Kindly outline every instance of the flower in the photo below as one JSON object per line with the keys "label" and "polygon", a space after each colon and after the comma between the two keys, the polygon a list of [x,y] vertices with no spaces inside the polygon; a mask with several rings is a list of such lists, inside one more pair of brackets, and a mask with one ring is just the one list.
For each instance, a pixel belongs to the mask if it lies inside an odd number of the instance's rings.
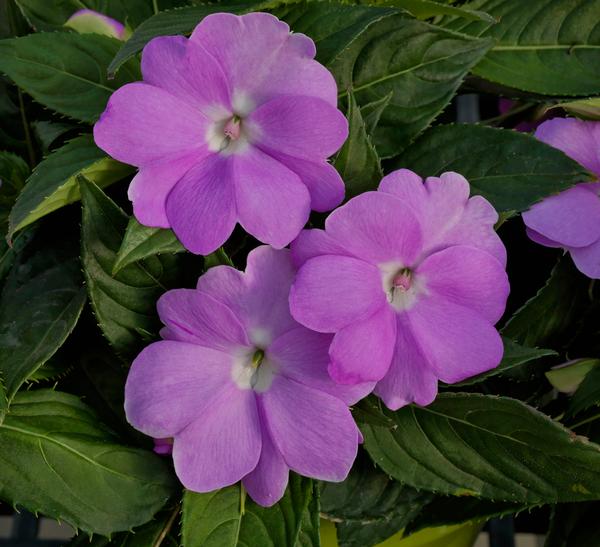
{"label": "flower", "polygon": [[253,13],[241,16],[220,13],[206,16],[188,39],[180,36],[155,38],[144,48],[142,60],[143,81],[125,85],[112,95],[104,112],[93,129],[97,145],[118,160],[138,166],[140,170],[128,189],[135,215],[140,223],[150,226],[172,228],[183,244],[194,253],[209,254],[225,242],[238,222],[253,236],[280,249],[296,237],[308,219],[310,210],[329,211],[343,200],[344,186],[339,175],[326,159],[341,147],[348,133],[347,120],[337,108],[337,86],[330,72],[314,60],[315,45],[307,36],[290,33],[288,25],[267,13]]}
{"label": "flower", "polygon": [[377,380],[375,391],[391,409],[396,409],[408,403],[429,404],[436,396],[438,379],[451,384],[497,366],[503,354],[501,338],[493,326],[503,313],[509,288],[505,270],[506,250],[493,229],[497,214],[488,201],[478,195],[469,199],[469,183],[457,173],[444,173],[440,178],[430,177],[425,182],[410,170],[399,170],[384,177],[377,192],[368,192],[356,197],[328,216],[325,230],[304,230],[292,245],[294,260],[300,267],[290,294],[291,313],[298,322],[316,331],[335,334],[329,352],[331,360],[329,371],[334,380],[343,384]]}
{"label": "flower", "polygon": [[374,385],[338,386],[327,375],[328,351],[332,336],[311,331],[296,323],[289,313],[288,294],[295,273],[289,251],[262,246],[249,253],[246,273],[227,266],[214,267],[200,278],[196,289],[179,289],[166,292],[158,302],[158,311],[165,326],[161,333],[164,340],[152,344],[143,350],[133,363],[125,386],[125,410],[129,422],[139,430],[158,439],[173,437],[173,457],[176,473],[186,488],[201,492],[213,491],[241,480],[252,498],[265,507],[274,503],[284,494],[289,468],[303,475],[331,481],[340,481],[345,478],[355,458],[360,435],[347,405],[361,399]]}
{"label": "flower", "polygon": [[[590,278],[600,279],[600,183],[581,183],[556,195],[548,197],[533,206],[522,215],[529,237],[535,242],[545,246],[562,248],[570,252],[572,259],[579,270]],[[538,139],[560,150],[600,177],[600,123],[575,119],[556,118],[545,122],[539,127],[535,134]]]}
{"label": "flower", "polygon": [[118,21],[103,14],[90,9],[81,9],[76,12],[66,21],[64,25],[75,30],[80,33],[94,33],[109,36],[121,40],[125,40],[129,37],[129,33],[123,24]]}

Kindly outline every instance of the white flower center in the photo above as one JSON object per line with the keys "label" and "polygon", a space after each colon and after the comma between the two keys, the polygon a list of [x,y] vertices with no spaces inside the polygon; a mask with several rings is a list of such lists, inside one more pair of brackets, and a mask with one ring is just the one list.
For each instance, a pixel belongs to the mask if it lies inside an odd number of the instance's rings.
{"label": "white flower center", "polygon": [[251,389],[259,393],[263,393],[269,389],[277,372],[277,365],[265,357],[265,351],[259,348],[255,348],[249,352],[246,352],[234,361],[231,372],[231,376],[237,387],[244,390]]}
{"label": "white flower center", "polygon": [[397,311],[403,311],[411,309],[417,301],[419,296],[427,292],[424,280],[422,276],[416,275],[412,269],[397,262],[392,262],[379,265],[382,281],[382,285],[388,301],[393,308]]}
{"label": "white flower center", "polygon": [[226,108],[216,107],[210,111],[209,116],[214,121],[208,127],[205,139],[210,151],[228,155],[244,152],[249,146],[258,128],[252,126],[246,119],[253,110],[255,106],[248,96],[242,93],[235,92],[232,99],[232,112],[228,112]]}

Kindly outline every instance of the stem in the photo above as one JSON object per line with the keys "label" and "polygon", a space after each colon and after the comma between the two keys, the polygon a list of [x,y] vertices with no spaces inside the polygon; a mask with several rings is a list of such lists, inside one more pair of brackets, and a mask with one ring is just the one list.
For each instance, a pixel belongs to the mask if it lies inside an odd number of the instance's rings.
{"label": "stem", "polygon": [[157,14],[159,11],[158,4],[158,0],[153,0],[153,6],[154,14]]}
{"label": "stem", "polygon": [[17,88],[18,93],[18,97],[21,119],[24,131],[28,154],[29,163],[31,168],[35,167],[35,154],[31,138],[31,134],[29,124],[26,116],[22,92],[20,88]]}
{"label": "stem", "polygon": [[595,420],[600,418],[600,414],[596,414],[577,423],[571,426],[570,425],[570,429],[574,429],[591,422],[595,421]]}
{"label": "stem", "polygon": [[157,538],[152,547],[159,547],[162,543],[172,528],[176,518],[179,514],[180,510],[180,503],[178,503],[169,518],[163,529],[160,534]]}

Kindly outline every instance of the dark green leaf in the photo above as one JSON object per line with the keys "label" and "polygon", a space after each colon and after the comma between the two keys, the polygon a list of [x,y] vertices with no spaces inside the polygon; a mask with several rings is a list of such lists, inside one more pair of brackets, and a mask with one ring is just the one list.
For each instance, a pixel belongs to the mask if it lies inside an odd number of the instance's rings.
{"label": "dark green leaf", "polygon": [[598,544],[598,516],[600,509],[600,503],[595,502],[591,503],[583,503],[559,504],[553,508],[549,531],[543,547],[592,547]]}
{"label": "dark green leaf", "polygon": [[31,26],[36,30],[51,31],[60,28],[69,17],[84,6],[77,0],[62,0],[50,2],[47,0],[15,0],[17,5]]}
{"label": "dark green leaf", "polygon": [[393,6],[404,9],[419,19],[427,19],[442,15],[447,15],[460,17],[469,20],[479,20],[489,22],[495,21],[491,16],[483,12],[471,10],[460,7],[452,6],[448,4],[430,0],[376,0],[373,2],[377,5]]}
{"label": "dark green leaf", "polygon": [[374,132],[384,111],[387,107],[394,93],[390,92],[389,94],[374,102],[363,106],[361,109],[361,114],[364,121],[367,134],[371,136]]}
{"label": "dark green leaf", "polygon": [[2,413],[2,403],[10,402],[21,385],[30,376],[56,352],[74,328],[86,300],[86,295],[82,283],[79,259],[58,249],[48,248],[32,254],[26,248],[19,256],[6,281],[0,300],[0,376],[3,380],[6,391],[0,403],[0,417]]}
{"label": "dark green leaf", "polygon": [[113,268],[113,275],[126,266],[143,259],[160,254],[167,253],[173,254],[185,251],[185,249],[171,230],[149,227],[141,225],[132,217],[129,222]]}
{"label": "dark green leaf", "polygon": [[18,156],[9,152],[0,151],[0,224],[4,233],[5,229],[4,224],[6,221],[9,213],[30,172],[29,168],[24,160]]}
{"label": "dark green leaf", "polygon": [[251,546],[295,547],[298,541],[302,522],[313,495],[313,486],[311,480],[291,474],[288,488],[283,498],[271,508],[264,508],[252,502],[238,484],[207,494],[198,494],[186,490],[183,498],[182,543],[184,547],[226,547]]}
{"label": "dark green leaf", "polygon": [[557,347],[557,343],[564,333],[573,327],[574,323],[579,316],[581,307],[587,298],[587,279],[577,272],[569,257],[562,257],[558,262],[545,285],[513,315],[501,331],[503,335],[527,346],[548,346]]}
{"label": "dark green leaf", "polygon": [[308,505],[303,514],[299,534],[294,547],[321,547],[321,537],[320,533],[321,523],[321,510],[319,485],[313,481],[312,490],[312,494]]}
{"label": "dark green leaf", "polygon": [[340,483],[322,483],[321,494],[321,509],[325,517],[335,520],[340,544],[344,547],[368,547],[375,545],[391,536],[406,526],[434,496],[430,493],[421,492],[390,479],[388,475],[377,469],[367,457],[359,457],[348,478]]}
{"label": "dark green leaf", "polygon": [[346,188],[346,198],[350,198],[363,192],[376,189],[383,175],[377,153],[367,133],[364,121],[353,94],[350,94],[347,115],[349,126],[349,135],[342,148],[336,157],[334,165],[344,181]]}
{"label": "dark green leaf", "polygon": [[521,211],[547,196],[562,191],[577,183],[595,179],[592,175],[560,151],[547,145],[528,135],[510,130],[473,125],[441,125],[430,129],[405,151],[393,165],[398,168],[408,168],[423,176],[439,176],[442,172],[455,171],[466,177],[470,182],[472,193],[482,195],[491,202],[498,211]]}
{"label": "dark green leaf", "polygon": [[54,143],[58,138],[75,129],[77,126],[73,124],[47,121],[43,120],[31,122],[36,136],[40,144],[44,154],[47,154]]}
{"label": "dark green leaf", "polygon": [[75,396],[47,390],[18,393],[0,429],[0,460],[2,464],[0,487],[0,497],[6,501],[66,522],[83,531],[107,535],[113,532],[126,530],[146,522],[164,505],[173,490],[173,480],[166,464],[150,452],[120,445],[108,430],[101,425],[93,412]]}
{"label": "dark green leaf", "polygon": [[366,448],[375,462],[387,473],[401,482],[415,487],[450,495],[470,495],[498,501],[508,501],[521,504],[537,504],[600,499],[600,447],[574,434],[545,415],[515,399],[477,394],[446,394],[440,394],[433,404],[427,407],[409,406],[391,414],[397,427],[393,429],[367,425],[362,426]]}
{"label": "dark green leaf", "polygon": [[0,41],[0,71],[6,73],[16,84],[27,92],[38,102],[60,113],[82,121],[95,122],[104,109],[112,92],[126,83],[141,78],[138,68],[134,62],[129,63],[122,69],[117,77],[109,80],[107,76],[107,66],[119,48],[121,42],[115,39],[94,34],[82,35],[70,32],[32,34],[19,38]]}
{"label": "dark green leaf", "polygon": [[485,380],[492,376],[504,374],[512,369],[543,357],[557,355],[555,351],[548,349],[542,349],[531,347],[523,346],[505,337],[503,338],[504,350],[503,358],[500,363],[496,368],[484,373],[470,378],[464,381],[453,385],[463,386],[475,384]]}
{"label": "dark green leaf", "polygon": [[597,27],[600,4],[599,0],[536,0],[535,5],[521,0],[476,0],[464,6],[471,9],[482,10],[498,20],[497,24],[481,22],[467,22],[463,19],[455,19],[447,23],[447,27],[476,36],[492,38],[497,42],[480,63],[474,68],[473,72],[486,79],[509,87],[546,95],[576,95],[585,96],[600,93],[600,74],[597,68],[600,63],[600,34]]}
{"label": "dark green leaf", "polygon": [[9,237],[13,237],[14,233],[44,216],[64,206],[80,199],[80,193],[76,175],[83,174],[102,188],[125,177],[133,171],[132,167],[108,158],[94,143],[91,135],[85,135],[74,139],[45,158],[33,172],[10,214],[9,221]]}
{"label": "dark green leaf", "polygon": [[600,367],[594,366],[587,374],[575,392],[570,402],[567,412],[567,416],[573,416],[591,407],[600,405]]}
{"label": "dark green leaf", "polygon": [[82,257],[88,293],[98,322],[105,336],[118,353],[126,357],[134,355],[143,344],[154,337],[159,325],[155,309],[157,299],[172,282],[177,270],[176,256],[166,255],[155,257],[126,266],[113,277],[112,273],[128,222],[128,216],[93,183],[79,177],[83,206],[82,235]]}
{"label": "dark green leaf", "polygon": [[600,97],[594,97],[589,99],[585,99],[560,103],[554,106],[561,108],[578,117],[591,120],[600,120]]}

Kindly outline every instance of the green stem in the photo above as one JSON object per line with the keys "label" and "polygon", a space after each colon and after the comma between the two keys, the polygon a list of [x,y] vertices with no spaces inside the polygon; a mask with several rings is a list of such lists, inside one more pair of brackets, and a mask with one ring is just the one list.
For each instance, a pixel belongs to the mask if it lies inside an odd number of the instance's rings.
{"label": "green stem", "polygon": [[159,12],[158,1],[159,0],[153,0],[153,6],[154,14],[157,14]]}
{"label": "green stem", "polygon": [[18,88],[18,97],[21,119],[24,131],[28,154],[29,163],[32,170],[35,165],[35,152],[33,146],[29,124],[26,116],[22,92],[20,88]]}
{"label": "green stem", "polygon": [[157,538],[152,547],[160,547],[160,546],[172,528],[175,521],[180,512],[181,505],[182,504],[178,503],[169,518],[165,525],[160,534]]}
{"label": "green stem", "polygon": [[576,423],[576,424],[570,426],[570,429],[575,429],[583,425],[587,424],[596,420],[596,419],[600,419],[600,414],[595,414],[597,415],[592,416],[581,421]]}

